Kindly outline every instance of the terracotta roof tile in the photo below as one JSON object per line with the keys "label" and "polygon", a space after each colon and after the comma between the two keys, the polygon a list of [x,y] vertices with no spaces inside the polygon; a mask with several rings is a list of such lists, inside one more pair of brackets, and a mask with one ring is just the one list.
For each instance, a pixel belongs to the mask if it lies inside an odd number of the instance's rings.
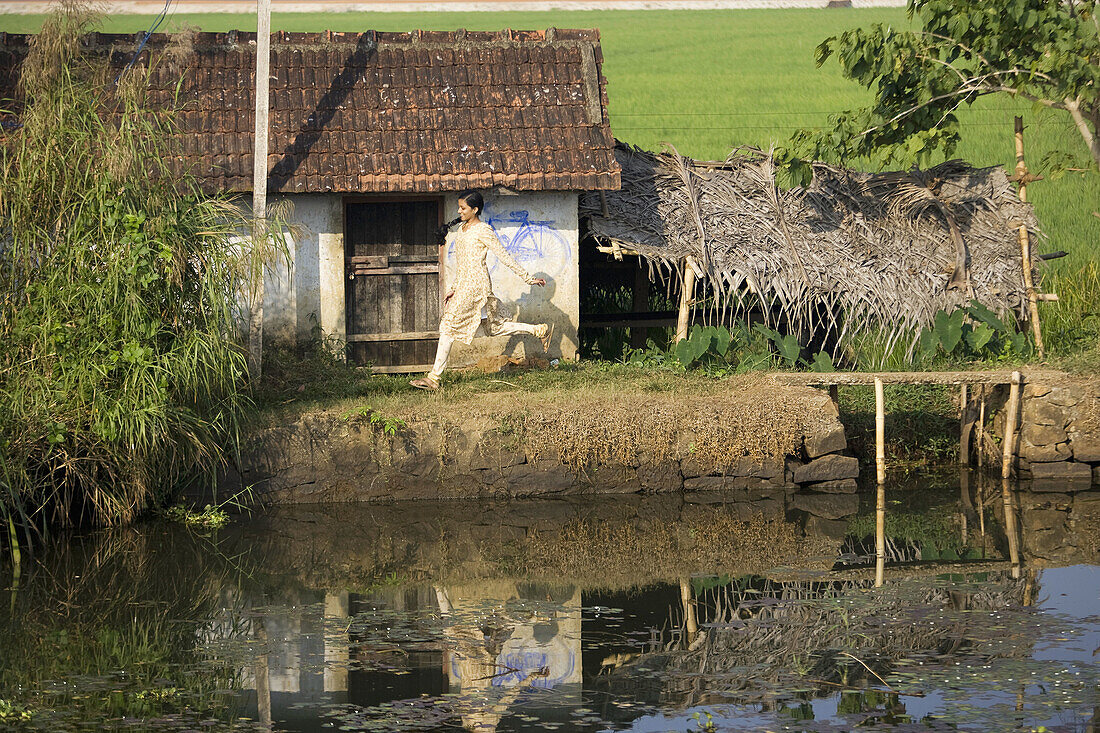
{"label": "terracotta roof tile", "polygon": [[[451,32],[278,33],[273,35],[269,186],[276,191],[400,192],[456,190],[502,183],[519,190],[618,188],[620,179],[606,112],[606,82],[601,73],[602,54],[597,31],[552,29],[545,31]],[[193,40],[193,55],[184,66],[174,160],[181,170],[190,170],[208,190],[248,191],[251,187],[251,151],[255,33],[200,33]],[[15,98],[19,64],[27,51],[29,36],[0,33],[0,98]],[[83,40],[84,52],[107,59],[117,68],[129,63],[140,34],[93,34]],[[598,124],[589,124],[587,95],[592,81],[584,79],[582,46],[593,49],[602,115]],[[163,65],[153,67],[150,100],[171,105],[179,79]],[[147,43],[153,59],[161,53],[171,37],[157,34]],[[18,100],[0,107],[20,110]],[[149,63],[145,52],[138,63]]]}

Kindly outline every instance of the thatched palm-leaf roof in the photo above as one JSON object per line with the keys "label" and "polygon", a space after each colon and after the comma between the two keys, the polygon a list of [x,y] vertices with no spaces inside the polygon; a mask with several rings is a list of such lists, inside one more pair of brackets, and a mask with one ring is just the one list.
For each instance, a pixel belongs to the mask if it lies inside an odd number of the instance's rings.
{"label": "thatched palm-leaf roof", "polygon": [[918,327],[930,324],[937,310],[953,308],[975,298],[998,313],[1022,315],[1026,301],[1016,229],[1022,220],[1033,232],[1038,227],[1030,205],[1020,202],[1001,167],[977,169],[953,160],[928,170],[869,174],[815,163],[812,185],[784,191],[777,186],[772,155],[750,147],[736,150],[724,163],[699,163],[670,151],[658,155],[619,143],[615,151],[622,170],[622,190],[582,196],[581,208],[597,241],[638,254],[665,275],[678,274],[691,257],[715,308],[734,314],[762,305],[766,318],[784,319],[789,330],[841,337],[851,328],[880,327],[892,339],[914,335]]}

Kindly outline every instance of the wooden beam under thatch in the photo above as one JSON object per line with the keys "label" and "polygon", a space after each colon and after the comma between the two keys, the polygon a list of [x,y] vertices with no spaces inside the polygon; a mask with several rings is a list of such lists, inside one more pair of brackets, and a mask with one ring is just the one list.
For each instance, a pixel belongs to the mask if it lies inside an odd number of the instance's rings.
{"label": "wooden beam under thatch", "polygon": [[930,325],[937,310],[949,310],[975,299],[1002,315],[1025,318],[1027,298],[1016,231],[1021,224],[1034,233],[1039,230],[1031,207],[1018,199],[1001,167],[977,169],[953,160],[928,170],[870,174],[815,163],[813,183],[807,188],[780,189],[771,155],[758,149],[739,148],[723,163],[698,163],[671,150],[659,155],[619,143],[615,153],[622,170],[622,189],[581,197],[581,214],[589,219],[589,231],[604,248],[645,257],[667,280],[681,281],[684,264],[691,257],[703,271],[698,283],[711,297],[707,302],[714,310],[741,314],[758,307],[767,318],[781,320],[789,331],[840,343],[855,330],[879,329],[890,345],[905,338],[912,347],[920,327]]}

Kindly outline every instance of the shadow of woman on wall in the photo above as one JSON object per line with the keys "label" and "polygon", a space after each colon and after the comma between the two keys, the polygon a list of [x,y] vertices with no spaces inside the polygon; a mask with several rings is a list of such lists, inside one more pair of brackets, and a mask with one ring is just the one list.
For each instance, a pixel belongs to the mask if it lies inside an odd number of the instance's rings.
{"label": "shadow of woman on wall", "polygon": [[[546,359],[561,358],[563,334],[571,329],[570,318],[565,312],[553,303],[556,292],[556,282],[543,272],[532,273],[534,278],[546,278],[546,285],[541,288],[531,286],[527,293],[514,302],[515,311],[513,316],[514,320],[530,323],[547,323],[552,325],[554,330],[549,347],[544,355]],[[524,334],[515,334],[509,338],[503,353],[509,355],[513,354],[522,342],[526,355],[544,356],[539,351],[538,340]],[[533,343],[535,351],[531,351]]]}

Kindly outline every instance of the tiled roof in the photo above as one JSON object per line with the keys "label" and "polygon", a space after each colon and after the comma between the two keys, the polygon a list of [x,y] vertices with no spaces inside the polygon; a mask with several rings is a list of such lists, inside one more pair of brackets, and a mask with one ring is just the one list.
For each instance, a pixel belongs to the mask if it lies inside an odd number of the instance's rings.
{"label": "tiled roof", "polygon": [[[598,30],[549,30],[545,31],[455,32],[274,33],[272,39],[269,190],[285,192],[440,192],[501,185],[517,190],[617,190],[621,176],[608,123],[606,90]],[[170,106],[182,73],[177,164],[195,174],[207,190],[251,191],[255,33],[196,33],[187,39],[187,56],[180,64],[154,63],[150,76],[153,104]],[[120,68],[130,61],[141,35],[93,34],[84,40],[88,53],[109,54],[111,66]],[[0,96],[12,98],[17,65],[25,53],[29,37],[0,33]],[[139,58],[140,65],[159,57],[174,38],[155,34]]]}

